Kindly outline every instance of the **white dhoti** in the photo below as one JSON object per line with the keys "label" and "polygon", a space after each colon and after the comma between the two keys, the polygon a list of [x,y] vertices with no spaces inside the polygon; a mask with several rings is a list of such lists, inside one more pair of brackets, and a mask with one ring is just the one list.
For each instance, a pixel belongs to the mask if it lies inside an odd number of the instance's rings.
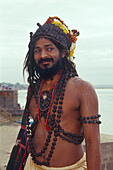
{"label": "white dhoti", "polygon": [[27,159],[26,164],[24,168],[24,170],[87,170],[86,158],[86,154],[84,153],[83,157],[77,162],[74,164],[69,166],[61,167],[48,167],[44,165],[41,166],[34,163],[32,159],[30,153]]}

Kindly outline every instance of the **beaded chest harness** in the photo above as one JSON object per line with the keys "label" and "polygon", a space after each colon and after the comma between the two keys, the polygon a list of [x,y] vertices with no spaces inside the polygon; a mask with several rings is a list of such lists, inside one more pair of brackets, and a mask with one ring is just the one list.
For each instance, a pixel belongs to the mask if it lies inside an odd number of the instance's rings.
{"label": "beaded chest harness", "polygon": [[[37,114],[33,124],[32,124],[30,128],[29,117],[29,113],[28,115],[27,130],[28,128],[27,132],[29,140],[28,141],[29,146],[31,155],[34,162],[35,163],[39,165],[44,165],[49,166],[50,162],[50,160],[54,152],[55,146],[57,142],[57,137],[59,137],[71,143],[78,144],[82,143],[84,138],[83,134],[77,135],[78,134],[73,134],[69,132],[66,132],[60,125],[60,119],[63,112],[62,108],[65,90],[66,84],[69,78],[75,76],[74,73],[70,74],[69,72],[65,71],[62,74],[60,73],[58,78],[53,88],[48,92],[47,97],[48,95],[48,100],[45,102],[42,96],[41,97],[42,91],[42,87],[43,81],[39,83],[38,84],[34,95],[38,110],[38,114]],[[40,123],[44,125],[45,125],[48,132],[48,134],[47,138],[45,142],[45,145],[42,150],[38,153],[36,153],[35,148],[34,150],[32,139],[34,135],[36,127]],[[46,151],[49,144],[51,140],[53,140],[51,147],[51,149],[46,159],[42,162],[37,161],[36,157],[38,157],[43,156],[43,155]],[[42,116],[45,120],[45,124],[41,122],[41,118]],[[50,110],[52,107],[52,113],[50,116]],[[53,139],[50,138],[53,133],[54,135]]]}
{"label": "beaded chest harness", "polygon": [[[59,137],[68,142],[75,144],[80,144],[83,142],[84,138],[84,137],[83,133],[79,135],[78,134],[74,134],[70,132],[67,132],[61,127],[60,122],[61,117],[63,112],[62,108],[65,91],[65,89],[67,82],[71,77],[75,77],[75,75],[74,73],[70,73],[66,71],[61,71],[55,84],[51,90],[42,92],[42,90],[43,80],[38,83],[35,90],[34,96],[37,106],[38,113],[35,118],[34,122],[30,127],[29,117],[29,113],[28,111],[27,124],[27,128],[28,144],[29,146],[32,159],[34,162],[35,163],[39,165],[44,165],[49,166],[50,164],[50,160],[54,152],[55,146],[57,142],[57,138]],[[37,153],[34,148],[32,138],[34,137],[35,131],[36,128],[39,123],[45,126],[46,126],[46,130],[48,131],[47,140],[46,138],[45,144],[43,148],[40,152]],[[79,120],[81,124],[85,123],[85,124],[89,123],[88,124],[94,123],[92,124],[101,124],[101,121],[94,119],[98,119],[101,115],[94,115],[96,116],[80,117]],[[36,157],[41,157],[46,151],[49,144],[51,140],[53,140],[52,143],[51,148],[47,157],[41,162],[36,159]],[[42,116],[45,120],[45,123],[42,123],[41,120]],[[52,134],[54,134],[54,135],[53,139],[51,139]],[[52,108],[52,113],[50,116],[50,111]]]}

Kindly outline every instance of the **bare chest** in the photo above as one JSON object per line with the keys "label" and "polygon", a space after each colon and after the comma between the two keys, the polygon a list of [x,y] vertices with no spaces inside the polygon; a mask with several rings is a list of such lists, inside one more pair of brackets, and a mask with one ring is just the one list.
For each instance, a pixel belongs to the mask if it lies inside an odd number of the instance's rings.
{"label": "bare chest", "polygon": [[[59,94],[61,95],[55,95],[51,106],[51,101],[49,107],[45,108],[43,108],[43,102],[45,102],[43,98],[42,102],[42,106],[38,110],[39,106],[37,103],[36,98],[32,97],[30,105],[30,113],[34,120],[35,120],[37,114],[38,120],[38,122],[36,127],[34,131],[34,135],[32,136],[33,140],[33,146],[35,149],[36,153],[37,153],[43,156],[37,159],[37,160],[41,161],[45,160],[45,156],[46,157],[53,154],[51,161],[54,165],[55,160],[57,160],[60,155],[59,154],[59,149],[60,147],[64,153],[66,147],[69,150],[65,152],[65,155],[69,154],[71,151],[75,150],[75,152],[76,152],[78,145],[72,145],[75,144],[80,144],[80,139],[81,141],[83,140],[83,136],[81,136],[81,128],[79,120],[78,121],[80,111],[79,108],[80,108],[80,104],[77,95],[74,94],[76,93],[72,91],[72,89],[67,86],[65,91],[61,93]],[[55,154],[52,153],[55,148]],[[46,125],[48,126],[49,130],[47,130]],[[52,152],[51,153],[51,154],[48,153]]]}
{"label": "bare chest", "polygon": [[[63,95],[55,95],[51,106],[49,104],[47,107],[43,108],[43,102],[45,102],[43,99],[42,104],[42,106],[39,111],[38,109],[36,98],[32,97],[30,105],[30,113],[34,120],[35,120],[36,115],[40,114],[39,115],[40,122],[45,123],[47,120],[48,124],[52,122],[60,123],[61,126],[66,127],[69,129],[70,123],[74,125],[70,127],[74,127],[72,129],[73,132],[76,128],[77,130],[76,125],[78,126],[79,122],[78,119],[80,115],[79,114],[79,108],[80,104],[77,96],[75,92],[73,92],[73,90],[67,87],[66,88],[65,92],[62,92]],[[37,99],[38,101],[38,97]]]}

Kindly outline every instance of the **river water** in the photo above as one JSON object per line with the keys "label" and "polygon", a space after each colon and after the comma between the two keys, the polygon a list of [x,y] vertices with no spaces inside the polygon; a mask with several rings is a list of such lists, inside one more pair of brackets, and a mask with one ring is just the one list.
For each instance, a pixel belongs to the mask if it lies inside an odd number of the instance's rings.
{"label": "river water", "polygon": [[[113,89],[95,89],[98,97],[99,103],[99,113],[101,114],[101,118],[99,119],[103,122],[102,123],[100,126],[100,132],[104,134],[106,134],[113,135]],[[18,103],[20,103],[21,107],[24,108],[26,101],[27,90],[19,90],[18,93]]]}

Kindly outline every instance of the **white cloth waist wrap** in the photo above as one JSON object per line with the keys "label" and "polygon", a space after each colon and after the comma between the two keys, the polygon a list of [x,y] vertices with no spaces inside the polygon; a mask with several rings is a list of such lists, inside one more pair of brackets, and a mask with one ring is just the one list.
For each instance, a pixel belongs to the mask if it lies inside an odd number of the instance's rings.
{"label": "white cloth waist wrap", "polygon": [[32,159],[30,153],[27,159],[26,164],[24,168],[24,170],[87,170],[86,159],[86,153],[84,153],[83,157],[77,162],[74,164],[69,166],[61,167],[51,167],[43,166],[45,165],[40,166],[34,163]]}

